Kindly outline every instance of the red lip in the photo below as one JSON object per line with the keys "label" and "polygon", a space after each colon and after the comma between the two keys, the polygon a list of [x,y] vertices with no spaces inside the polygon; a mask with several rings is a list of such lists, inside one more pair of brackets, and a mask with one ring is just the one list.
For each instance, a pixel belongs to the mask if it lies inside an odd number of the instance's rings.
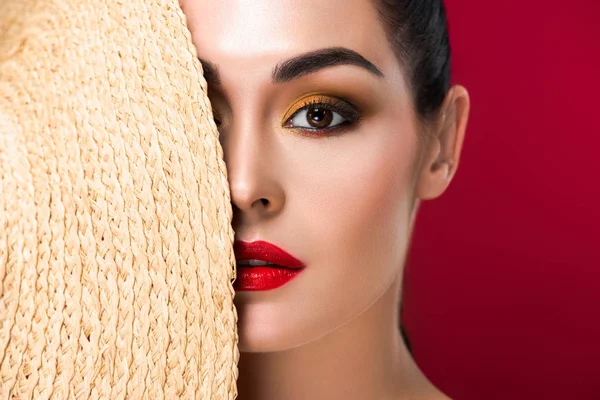
{"label": "red lip", "polygon": [[272,263],[287,268],[300,268],[305,267],[303,263],[277,246],[263,241],[250,242],[236,241],[234,244],[234,249],[236,260],[241,261],[254,259]]}
{"label": "red lip", "polygon": [[[267,290],[273,289],[283,285],[298,275],[298,273],[305,267],[302,262],[280,248],[267,242],[262,241],[250,242],[236,241],[234,244],[234,251],[237,263],[237,277],[234,283],[234,289],[238,291],[246,290],[250,291]],[[243,265],[239,265],[240,261],[246,261],[249,260],[258,260],[268,262],[276,265],[255,266]]]}

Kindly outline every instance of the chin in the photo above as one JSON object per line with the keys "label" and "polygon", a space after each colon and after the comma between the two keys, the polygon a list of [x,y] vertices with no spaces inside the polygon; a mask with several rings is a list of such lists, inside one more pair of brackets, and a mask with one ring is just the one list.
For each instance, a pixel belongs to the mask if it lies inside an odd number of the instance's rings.
{"label": "chin", "polygon": [[262,335],[256,332],[247,332],[242,329],[239,329],[239,340],[238,347],[240,352],[244,353],[275,352],[287,350],[297,346],[290,343],[289,338],[281,336],[273,335],[272,331],[270,335]]}
{"label": "chin", "polygon": [[303,340],[297,336],[297,331],[296,333],[288,327],[287,329],[281,325],[277,326],[270,324],[256,324],[240,323],[238,326],[239,340],[238,347],[240,352],[245,353],[272,352],[285,351],[297,347],[311,340]]}
{"label": "chin", "polygon": [[309,323],[302,323],[290,320],[290,311],[286,312],[282,315],[273,309],[273,305],[267,306],[263,304],[261,305],[247,305],[239,307],[238,314],[239,318],[238,323],[238,332],[239,338],[238,347],[240,352],[250,353],[265,352],[276,352],[288,350],[298,347],[313,341],[326,334],[315,327],[311,327]]}
{"label": "chin", "polygon": [[239,342],[238,346],[240,353],[255,353],[274,352],[282,350],[280,343],[275,343],[265,340],[262,338],[258,340],[253,340],[242,334],[240,334]]}

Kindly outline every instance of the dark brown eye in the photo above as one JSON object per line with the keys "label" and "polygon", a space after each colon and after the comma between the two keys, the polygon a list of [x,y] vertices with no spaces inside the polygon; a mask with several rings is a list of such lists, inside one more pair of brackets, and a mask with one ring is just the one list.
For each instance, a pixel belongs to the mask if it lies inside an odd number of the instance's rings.
{"label": "dark brown eye", "polygon": [[322,129],[326,128],[330,125],[333,120],[334,115],[332,111],[327,109],[314,107],[307,111],[306,117],[308,122],[310,126],[318,129]]}

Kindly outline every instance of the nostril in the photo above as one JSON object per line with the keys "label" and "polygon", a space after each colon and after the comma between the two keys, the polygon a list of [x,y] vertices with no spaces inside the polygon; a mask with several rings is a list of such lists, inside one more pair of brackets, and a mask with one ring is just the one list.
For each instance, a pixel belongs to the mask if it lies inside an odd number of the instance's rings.
{"label": "nostril", "polygon": [[267,206],[269,204],[269,200],[265,198],[261,198],[260,200],[263,206]]}

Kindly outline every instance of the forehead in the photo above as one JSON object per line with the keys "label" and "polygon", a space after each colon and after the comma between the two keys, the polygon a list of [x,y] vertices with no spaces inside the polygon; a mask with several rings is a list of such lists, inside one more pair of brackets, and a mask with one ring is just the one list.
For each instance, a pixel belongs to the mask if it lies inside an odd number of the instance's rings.
{"label": "forehead", "polygon": [[346,47],[357,52],[382,69],[388,64],[393,53],[390,48],[372,0],[181,0],[195,44],[202,57],[214,62],[227,61],[244,62],[249,64],[274,63],[282,58],[325,47]]}

